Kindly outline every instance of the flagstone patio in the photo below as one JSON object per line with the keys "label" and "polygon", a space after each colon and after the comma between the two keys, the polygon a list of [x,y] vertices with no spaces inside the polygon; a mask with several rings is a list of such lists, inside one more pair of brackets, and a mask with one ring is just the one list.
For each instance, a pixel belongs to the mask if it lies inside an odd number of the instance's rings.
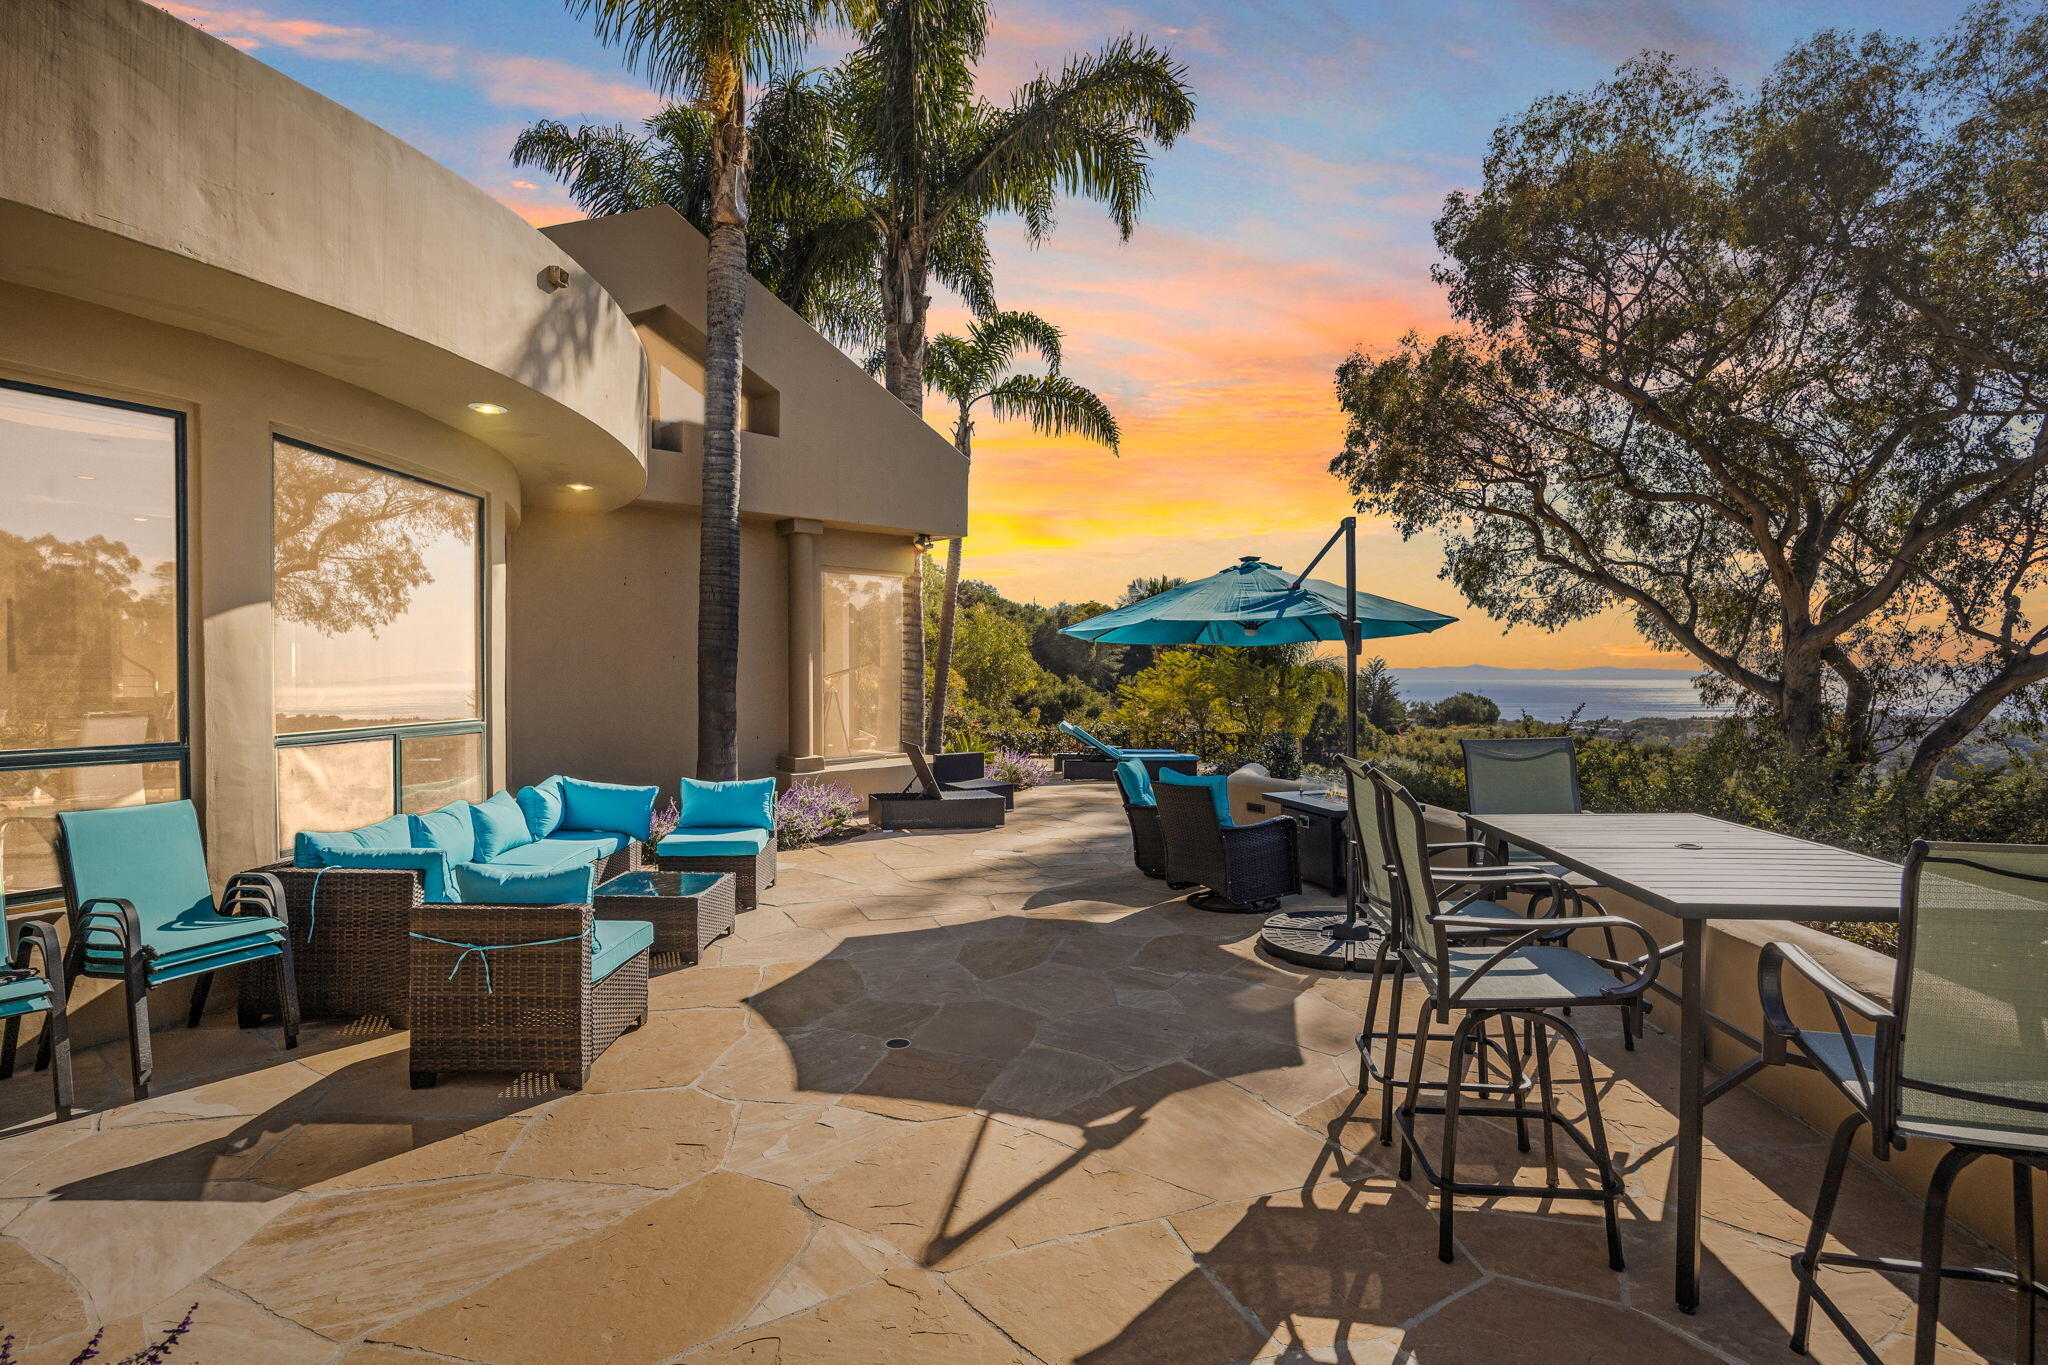
{"label": "flagstone patio", "polygon": [[[481,1075],[408,1089],[404,1035],[364,1024],[313,1024],[298,1052],[226,1018],[158,1035],[159,1093],[145,1104],[121,1104],[125,1055],[115,1047],[77,1059],[86,1117],[50,1125],[42,1076],[0,1083],[0,1316],[25,1362],[66,1361],[102,1326],[113,1358],[199,1307],[177,1358],[205,1362],[759,1362],[904,1365],[1016,1362],[1194,1365],[1240,1361],[1783,1361],[1795,1286],[1787,1262],[1820,1174],[1822,1135],[1747,1094],[1717,1104],[1708,1124],[1706,1305],[1691,1319],[1670,1305],[1671,1251],[1663,1217],[1676,1052],[1657,1031],[1629,1055],[1608,1020],[1587,1020],[1628,1185],[1625,1274],[1607,1269],[1595,1205],[1473,1200],[1459,1218],[1461,1259],[1438,1262],[1432,1208],[1377,1140],[1377,1096],[1353,1103],[1363,979],[1313,977],[1260,960],[1251,945],[1258,919],[1193,911],[1131,869],[1123,818],[1106,784],[1028,792],[1003,831],[869,837],[784,857],[780,882],[703,965],[655,978],[649,1024],[614,1044],[581,1094]],[[1871,1171],[1854,1172],[1844,1195],[1840,1240],[1861,1251],[1907,1253],[1918,1208]],[[2001,1358],[2011,1334],[2006,1296],[1958,1285],[1946,1301],[1943,1361]],[[1841,1298],[1890,1361],[1910,1359],[1909,1299],[1882,1276],[1844,1275]],[[1472,1121],[1463,1160],[1503,1172],[1527,1162],[1505,1129]],[[1813,1358],[1852,1358],[1823,1324]]]}

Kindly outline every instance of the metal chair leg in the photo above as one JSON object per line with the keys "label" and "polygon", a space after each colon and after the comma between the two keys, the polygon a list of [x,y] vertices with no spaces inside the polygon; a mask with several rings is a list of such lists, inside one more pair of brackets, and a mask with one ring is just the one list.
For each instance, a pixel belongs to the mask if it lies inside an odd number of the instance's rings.
{"label": "metal chair leg", "polygon": [[209,972],[199,976],[195,982],[188,1011],[188,1027],[196,1029],[200,1026],[210,992],[214,974]]}
{"label": "metal chair leg", "polygon": [[1948,1201],[1955,1178],[1982,1153],[1960,1148],[1953,1148],[1943,1156],[1930,1180],[1923,1222],[1915,1333],[1915,1365],[1934,1365],[1937,1341]]}
{"label": "metal chair leg", "polygon": [[1454,1228],[1457,1132],[1462,1087],[1469,1054],[1467,1045],[1476,1030],[1483,1037],[1485,1025],[1493,1016],[1475,1011],[1466,1014],[1454,1032],[1444,1102],[1442,1142],[1441,1181],[1438,1186],[1439,1220],[1439,1260],[1448,1263],[1455,1262]]}
{"label": "metal chair leg", "polygon": [[2013,1196],[2015,1269],[2018,1282],[2015,1360],[2031,1365],[2036,1355],[2037,1338],[2035,1297],[2032,1287],[2036,1282],[2036,1264],[2032,1168],[2023,1162],[2014,1162],[2013,1167]]}
{"label": "metal chair leg", "polygon": [[[1503,1041],[1510,1093],[1513,1102],[1518,1151],[1526,1153],[1531,1150],[1525,1101],[1525,1091],[1521,1083],[1524,1073],[1521,1053],[1516,1044],[1515,1036],[1516,1022],[1511,1016],[1503,1015],[1498,1018],[1502,1027]],[[1547,1121],[1542,1126],[1547,1130],[1549,1126]]]}
{"label": "metal chair leg", "polygon": [[[1539,1095],[1542,1111],[1546,1115],[1556,1113],[1556,1108],[1550,1062],[1550,1045],[1542,1030],[1533,1023],[1527,1023],[1527,1045],[1535,1061],[1538,1075]],[[1558,1178],[1554,1125],[1547,1120],[1541,1125],[1543,1139],[1547,1181],[1554,1186]]]}
{"label": "metal chair leg", "polygon": [[1789,1350],[1802,1355],[1807,1353],[1816,1286],[1815,1279],[1854,1138],[1865,1121],[1861,1112],[1852,1112],[1837,1128],[1816,1200],[1809,1236],[1803,1250],[1793,1259],[1793,1269],[1799,1286]]}
{"label": "metal chair leg", "polygon": [[[1427,1023],[1429,1007],[1426,1003],[1418,1022],[1417,1037],[1411,1050],[1409,1077],[1403,1100],[1403,1111],[1412,1118],[1419,1108],[1426,1047]],[[1404,1181],[1412,1179],[1414,1147],[1408,1134],[1404,1129],[1398,1178]]]}
{"label": "metal chair leg", "polygon": [[[1389,951],[1389,937],[1383,934],[1379,939],[1375,952],[1362,1031],[1359,1040],[1360,1066],[1358,1093],[1365,1093],[1371,1082],[1370,1052],[1376,1037],[1375,1028]],[[1387,1082],[1391,1089],[1391,1075]],[[1391,1027],[1398,1027],[1398,1021]]]}
{"label": "metal chair leg", "polygon": [[1572,1053],[1583,1095],[1588,1136],[1605,1197],[1602,1201],[1611,1269],[1622,1272],[1625,1268],[1619,1230],[1617,1205],[1620,1197],[1620,1182],[1614,1170],[1612,1154],[1606,1138],[1597,1087],[1589,1057],[1575,1028],[1556,1017],[1539,1013],[1532,1016],[1542,1027],[1553,1030],[1564,1039]]}
{"label": "metal chair leg", "polygon": [[10,1079],[14,1072],[21,1020],[23,1016],[16,1015],[7,1018],[4,1025],[0,1025],[0,1080]]}
{"label": "metal chair leg", "polygon": [[[1391,1146],[1393,1142],[1394,1099],[1397,1052],[1403,1017],[1402,1013],[1405,972],[1394,970],[1385,1043],[1385,1056],[1380,1141],[1382,1146]],[[1419,1085],[1420,1063],[1423,1041],[1419,1038],[1415,1040],[1415,1061],[1413,1083]],[[1412,1092],[1407,1102],[1412,1104],[1414,1100]],[[1402,1179],[1408,1176],[1404,1168]]]}

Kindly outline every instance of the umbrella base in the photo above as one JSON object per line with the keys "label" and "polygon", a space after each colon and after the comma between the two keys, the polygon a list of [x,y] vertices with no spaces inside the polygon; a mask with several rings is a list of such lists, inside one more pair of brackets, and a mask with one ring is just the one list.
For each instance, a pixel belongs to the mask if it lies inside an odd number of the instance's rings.
{"label": "umbrella base", "polygon": [[1299,966],[1329,970],[1370,970],[1379,945],[1380,935],[1362,920],[1347,925],[1347,912],[1341,908],[1288,910],[1267,918],[1259,936],[1266,951],[1278,959]]}

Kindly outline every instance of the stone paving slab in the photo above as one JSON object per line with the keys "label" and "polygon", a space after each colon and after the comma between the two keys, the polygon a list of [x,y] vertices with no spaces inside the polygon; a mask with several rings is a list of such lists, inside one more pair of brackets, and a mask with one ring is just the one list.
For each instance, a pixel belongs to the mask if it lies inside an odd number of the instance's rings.
{"label": "stone paving slab", "polygon": [[[1670,1237],[1664,1221],[1676,1052],[1656,1031],[1629,1054],[1609,1018],[1581,1018],[1628,1197],[1622,1220],[1629,1270],[1609,1271],[1596,1206],[1530,1197],[1460,1200],[1456,1262],[1437,1260],[1435,1206],[1381,1142],[1378,1095],[1356,1092],[1364,980],[1294,971],[1258,956],[1255,918],[1197,911],[1134,871],[1112,791],[1084,783],[1025,793],[1002,831],[874,835],[782,857],[780,881],[699,966],[655,977],[648,1024],[616,1042],[578,1095],[538,1077],[451,1076],[430,1092],[408,1089],[404,1035],[369,1021],[316,1021],[289,1055],[272,1029],[239,1031],[225,1015],[158,1035],[159,1094],[123,1105],[118,1046],[77,1059],[87,1115],[54,1125],[37,1075],[0,1084],[0,1323],[23,1362],[68,1361],[101,1329],[103,1359],[133,1351],[198,1305],[179,1358],[203,1362],[709,1362],[765,1365],[1234,1365],[1238,1362],[1790,1362],[1791,1269],[1825,1147],[1821,1135],[1750,1094],[1716,1107],[1707,1171],[1706,1307],[1689,1319],[1669,1305]],[[1844,1244],[1897,1254],[1918,1207],[1871,1169],[1857,1169],[1837,1223]],[[2012,1315],[2001,1293],[1957,1285],[1944,1302],[1943,1365],[2004,1358]],[[1842,1275],[1840,1299],[1889,1361],[1910,1358],[1910,1302],[1900,1286],[1871,1273]],[[1467,1168],[1530,1178],[1542,1170],[1503,1123],[1472,1119],[1460,1132]],[[1848,1361],[1844,1342],[1820,1326],[1812,1359]]]}

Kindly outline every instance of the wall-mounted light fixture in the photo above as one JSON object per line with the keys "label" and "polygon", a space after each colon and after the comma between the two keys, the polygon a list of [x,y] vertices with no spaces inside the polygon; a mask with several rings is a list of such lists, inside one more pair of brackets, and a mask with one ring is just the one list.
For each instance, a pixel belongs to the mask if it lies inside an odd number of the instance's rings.
{"label": "wall-mounted light fixture", "polygon": [[928,553],[934,546],[934,538],[928,534],[921,534],[916,537],[914,544],[919,553]]}
{"label": "wall-mounted light fixture", "polygon": [[552,293],[569,288],[572,279],[566,268],[558,265],[551,265],[541,271],[537,279],[538,287],[544,292]]}

